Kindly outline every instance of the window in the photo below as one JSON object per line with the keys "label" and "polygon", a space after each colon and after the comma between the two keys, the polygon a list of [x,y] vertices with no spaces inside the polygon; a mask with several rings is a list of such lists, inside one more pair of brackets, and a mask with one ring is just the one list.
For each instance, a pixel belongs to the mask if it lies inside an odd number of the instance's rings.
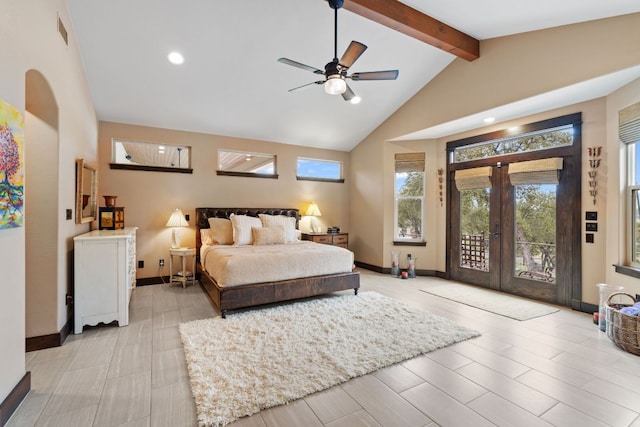
{"label": "window", "polygon": [[401,243],[424,242],[423,232],[424,206],[425,153],[396,153],[395,158],[394,225],[394,242]]}
{"label": "window", "polygon": [[344,182],[342,167],[342,162],[307,158],[297,158],[297,180],[310,180],[336,182]]}
{"label": "window", "polygon": [[640,102],[619,112],[619,133],[621,141],[627,145],[627,175],[628,191],[627,212],[629,228],[628,235],[628,251],[629,265],[640,268],[640,147],[637,146],[640,141]]}
{"label": "window", "polygon": [[544,129],[526,133],[467,145],[455,148],[453,151],[453,162],[456,163],[499,156],[514,153],[520,153],[573,145],[573,125],[570,124],[550,129]]}
{"label": "window", "polygon": [[111,169],[145,170],[150,171],[192,173],[191,162],[191,148],[187,146],[169,145],[170,144],[137,141],[117,140],[112,140],[112,162],[110,165]]}
{"label": "window", "polygon": [[276,166],[276,155],[249,152],[235,151],[222,149],[218,151],[218,167],[217,174],[221,175],[251,177],[270,178],[277,179]]}

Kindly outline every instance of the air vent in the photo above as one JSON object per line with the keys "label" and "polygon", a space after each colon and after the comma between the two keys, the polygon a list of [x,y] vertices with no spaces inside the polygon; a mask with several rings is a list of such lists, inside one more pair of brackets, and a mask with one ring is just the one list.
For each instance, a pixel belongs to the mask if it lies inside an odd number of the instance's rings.
{"label": "air vent", "polygon": [[62,38],[67,46],[68,46],[68,34],[66,29],[59,16],[58,18],[58,30],[61,35]]}

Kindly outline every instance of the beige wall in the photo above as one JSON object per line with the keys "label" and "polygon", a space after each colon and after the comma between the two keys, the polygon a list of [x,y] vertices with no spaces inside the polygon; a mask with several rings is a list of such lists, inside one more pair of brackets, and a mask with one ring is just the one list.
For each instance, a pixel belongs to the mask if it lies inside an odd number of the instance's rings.
{"label": "beige wall", "polygon": [[[609,131],[606,100],[602,99],[488,127],[432,141],[389,142],[389,140],[424,128],[449,121],[640,64],[640,45],[629,41],[640,39],[640,13],[620,17],[494,39],[481,42],[481,58],[473,62],[456,60],[357,146],[352,152],[352,239],[357,260],[373,265],[389,267],[393,228],[393,153],[400,151],[423,151],[427,152],[426,211],[426,247],[417,250],[412,247],[401,247],[403,252],[417,253],[419,269],[445,271],[446,207],[441,208],[437,199],[435,174],[438,168],[446,167],[445,142],[464,136],[476,135],[520,123],[527,123],[571,112],[584,111],[583,146],[605,145]],[[605,260],[607,228],[596,234],[596,243],[587,246],[583,242],[583,301],[597,303],[595,283],[605,280]],[[607,215],[605,194],[598,197],[599,222],[603,228]],[[587,180],[583,176],[583,211],[594,209],[587,187]],[[614,160],[606,152],[603,156],[607,162]],[[619,167],[616,163],[603,169]],[[601,185],[608,185],[604,176]],[[380,188],[384,191],[371,191]]]}
{"label": "beige wall", "polygon": [[608,220],[606,224],[607,236],[605,270],[607,283],[624,286],[625,291],[633,295],[640,294],[640,283],[638,279],[616,273],[613,265],[622,264],[629,261],[627,255],[627,246],[629,242],[627,236],[628,222],[626,211],[629,201],[626,187],[627,183],[626,168],[627,161],[625,144],[621,143],[618,134],[618,112],[623,109],[640,101],[640,78],[608,96],[607,101],[606,155],[607,159],[605,173],[607,177],[606,188],[610,203],[606,203],[606,216]]}
{"label": "beige wall", "polygon": [[[99,136],[99,203],[104,206],[103,194],[118,195],[117,205],[125,207],[126,226],[138,226],[137,259],[145,261],[145,267],[137,272],[137,278],[155,277],[160,275],[158,260],[162,258],[167,261],[172,232],[165,225],[172,211],[178,207],[191,216],[190,227],[181,233],[183,246],[195,246],[194,211],[196,207],[252,207],[299,208],[303,214],[311,201],[316,201],[322,213],[318,220],[323,230],[328,226],[337,225],[344,231],[349,231],[349,180],[350,158],[349,153],[339,151],[310,148],[277,143],[106,122],[101,122]],[[112,138],[117,138],[191,146],[193,174],[119,170],[109,169]],[[272,154],[277,156],[278,179],[267,179],[221,176],[216,176],[217,162],[217,152],[220,148]],[[297,156],[342,161],[346,178],[345,184],[296,180],[296,160]],[[309,218],[303,218],[300,225],[301,230],[309,232]],[[169,274],[166,266],[161,274]]]}
{"label": "beige wall", "polygon": [[[70,251],[73,236],[88,230],[88,225],[76,226],[75,222],[65,220],[64,210],[75,206],[75,159],[81,157],[95,161],[97,154],[97,122],[64,0],[22,0],[18,2],[11,0],[0,0],[0,39],[3,43],[0,65],[0,97],[21,111],[25,111],[26,71],[33,69],[41,72],[51,88],[59,110],[58,162],[52,161],[46,166],[57,173],[58,185],[56,201],[44,211],[29,211],[29,159],[25,157],[25,206],[30,215],[55,216],[56,220],[57,238],[52,244],[57,267],[42,286],[46,286],[54,301],[42,309],[49,311],[47,326],[41,330],[56,334],[67,321],[64,296],[69,280]],[[29,256],[28,229],[22,228],[0,230],[0,258],[2,265],[3,277],[0,283],[0,343],[1,351],[0,376],[0,402],[4,400],[25,373],[25,257]],[[57,18],[59,14],[69,33],[70,46],[64,44],[57,31]],[[25,143],[30,149],[39,144],[39,140],[26,139]]]}

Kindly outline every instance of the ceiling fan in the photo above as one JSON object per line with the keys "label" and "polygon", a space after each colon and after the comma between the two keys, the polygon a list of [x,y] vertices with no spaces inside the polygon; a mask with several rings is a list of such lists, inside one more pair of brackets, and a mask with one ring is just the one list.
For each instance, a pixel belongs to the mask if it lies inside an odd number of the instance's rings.
{"label": "ceiling fan", "polygon": [[324,79],[309,83],[289,90],[291,92],[302,89],[314,84],[318,85],[323,84],[326,93],[334,95],[340,94],[345,101],[350,101],[355,104],[360,100],[346,83],[346,79],[350,79],[354,81],[377,80],[395,80],[398,76],[398,70],[391,70],[367,72],[358,72],[348,75],[347,71],[353,64],[364,52],[368,46],[356,41],[352,41],[340,59],[337,56],[337,29],[338,11],[343,5],[344,0],[327,0],[331,8],[334,9],[334,56],[333,60],[325,65],[324,71],[320,69],[291,60],[287,58],[279,58],[278,62],[289,65],[312,72],[319,75],[324,75]]}

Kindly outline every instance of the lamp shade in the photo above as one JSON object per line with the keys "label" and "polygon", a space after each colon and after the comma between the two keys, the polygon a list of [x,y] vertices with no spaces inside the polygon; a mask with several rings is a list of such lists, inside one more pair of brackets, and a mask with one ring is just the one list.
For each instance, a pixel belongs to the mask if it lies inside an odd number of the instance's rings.
{"label": "lamp shade", "polygon": [[173,227],[172,236],[172,240],[171,247],[174,249],[180,248],[180,242],[179,227],[187,227],[188,224],[183,213],[180,209],[176,209],[172,214],[169,219],[166,225],[168,227]]}
{"label": "lamp shade", "polygon": [[306,211],[305,215],[308,216],[322,216],[317,204],[314,202],[312,202]]}
{"label": "lamp shade", "polygon": [[167,223],[166,224],[167,227],[186,227],[189,225],[188,224],[183,213],[180,209],[175,209],[171,215]]}

